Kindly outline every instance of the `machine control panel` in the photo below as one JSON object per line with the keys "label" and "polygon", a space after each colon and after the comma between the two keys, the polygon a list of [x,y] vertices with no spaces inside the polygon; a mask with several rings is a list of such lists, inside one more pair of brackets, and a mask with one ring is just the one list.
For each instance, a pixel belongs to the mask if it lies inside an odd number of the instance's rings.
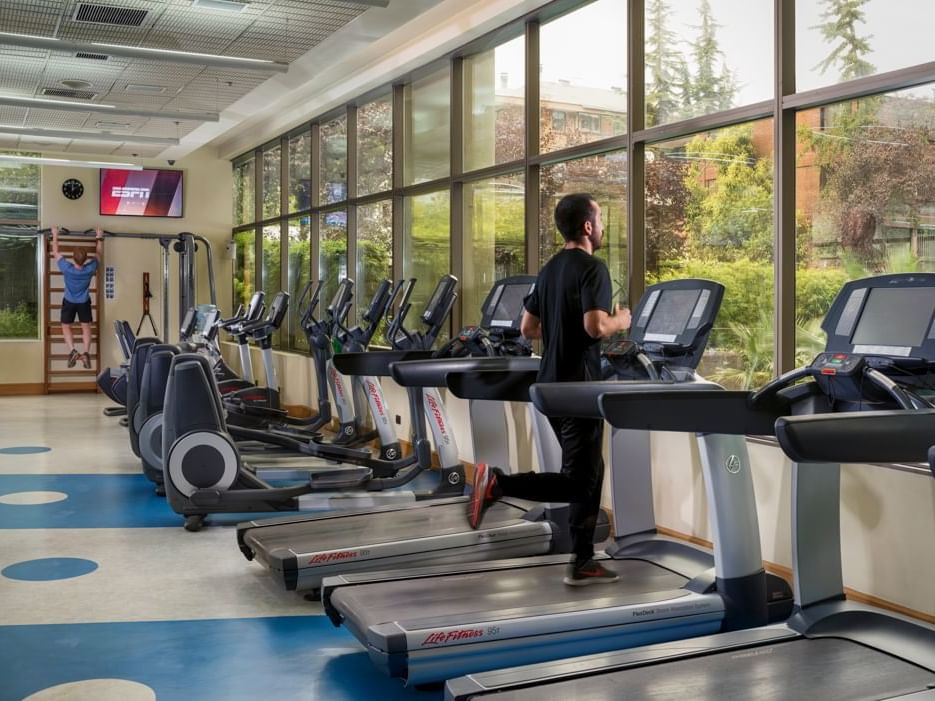
{"label": "machine control panel", "polygon": [[850,376],[860,371],[864,364],[864,356],[860,355],[841,352],[823,352],[816,357],[812,364],[812,368],[820,374],[833,376],[837,375]]}

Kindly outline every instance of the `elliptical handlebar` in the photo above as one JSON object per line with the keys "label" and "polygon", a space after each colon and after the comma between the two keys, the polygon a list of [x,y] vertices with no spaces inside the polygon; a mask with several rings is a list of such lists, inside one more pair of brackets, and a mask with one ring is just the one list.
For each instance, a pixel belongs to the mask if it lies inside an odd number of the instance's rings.
{"label": "elliptical handlebar", "polygon": [[301,309],[314,284],[314,290],[311,294],[308,304],[304,309],[300,318],[300,323],[304,326],[311,323],[319,323],[314,316],[315,309],[319,306],[321,290],[324,282],[320,279],[316,284],[311,281],[307,282],[303,289],[297,306]]}
{"label": "elliptical handlebar", "polygon": [[[386,314],[388,321],[386,335],[392,346],[397,349],[414,346],[416,341],[414,334],[405,328],[405,320],[411,308],[410,298],[416,282],[415,278],[399,280],[393,290],[387,305]],[[391,313],[400,294],[402,296],[395,314]]]}

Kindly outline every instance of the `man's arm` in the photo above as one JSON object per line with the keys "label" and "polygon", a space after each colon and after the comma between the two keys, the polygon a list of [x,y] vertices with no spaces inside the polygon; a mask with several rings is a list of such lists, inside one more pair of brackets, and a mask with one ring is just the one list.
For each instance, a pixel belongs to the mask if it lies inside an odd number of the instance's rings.
{"label": "man's arm", "polygon": [[610,336],[617,332],[629,329],[631,322],[630,309],[622,307],[618,304],[613,315],[609,314],[604,309],[595,309],[585,312],[583,321],[585,330],[588,335],[596,339]]}
{"label": "man's arm", "polygon": [[57,226],[51,226],[52,238],[52,246],[53,258],[57,263],[62,257],[62,256],[59,250],[58,237],[59,230]]}
{"label": "man's arm", "polygon": [[524,310],[521,322],[521,335],[529,340],[541,338],[541,322],[540,318],[532,314],[528,310]]}
{"label": "man's arm", "polygon": [[95,255],[99,262],[102,258],[103,248],[103,232],[101,227],[96,227],[96,232],[95,236],[96,240],[96,248]]}

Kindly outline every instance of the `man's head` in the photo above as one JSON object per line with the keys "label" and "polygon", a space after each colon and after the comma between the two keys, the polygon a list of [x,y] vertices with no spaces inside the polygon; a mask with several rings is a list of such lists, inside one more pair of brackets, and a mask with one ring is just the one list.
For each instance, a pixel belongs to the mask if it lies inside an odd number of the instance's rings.
{"label": "man's head", "polygon": [[575,193],[564,196],[556,206],[554,216],[556,226],[566,241],[571,242],[586,238],[590,241],[593,250],[600,249],[603,237],[603,227],[600,207],[593,197],[587,193]]}
{"label": "man's head", "polygon": [[83,249],[77,249],[73,254],[73,259],[76,264],[82,266],[86,261],[88,257],[87,252]]}

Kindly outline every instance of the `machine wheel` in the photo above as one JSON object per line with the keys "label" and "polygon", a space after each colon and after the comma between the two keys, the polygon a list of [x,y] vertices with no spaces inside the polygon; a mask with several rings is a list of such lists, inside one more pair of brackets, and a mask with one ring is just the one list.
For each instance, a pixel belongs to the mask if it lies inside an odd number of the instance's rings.
{"label": "machine wheel", "polygon": [[185,518],[184,527],[188,532],[196,532],[201,530],[204,522],[204,516],[200,515],[190,515]]}

